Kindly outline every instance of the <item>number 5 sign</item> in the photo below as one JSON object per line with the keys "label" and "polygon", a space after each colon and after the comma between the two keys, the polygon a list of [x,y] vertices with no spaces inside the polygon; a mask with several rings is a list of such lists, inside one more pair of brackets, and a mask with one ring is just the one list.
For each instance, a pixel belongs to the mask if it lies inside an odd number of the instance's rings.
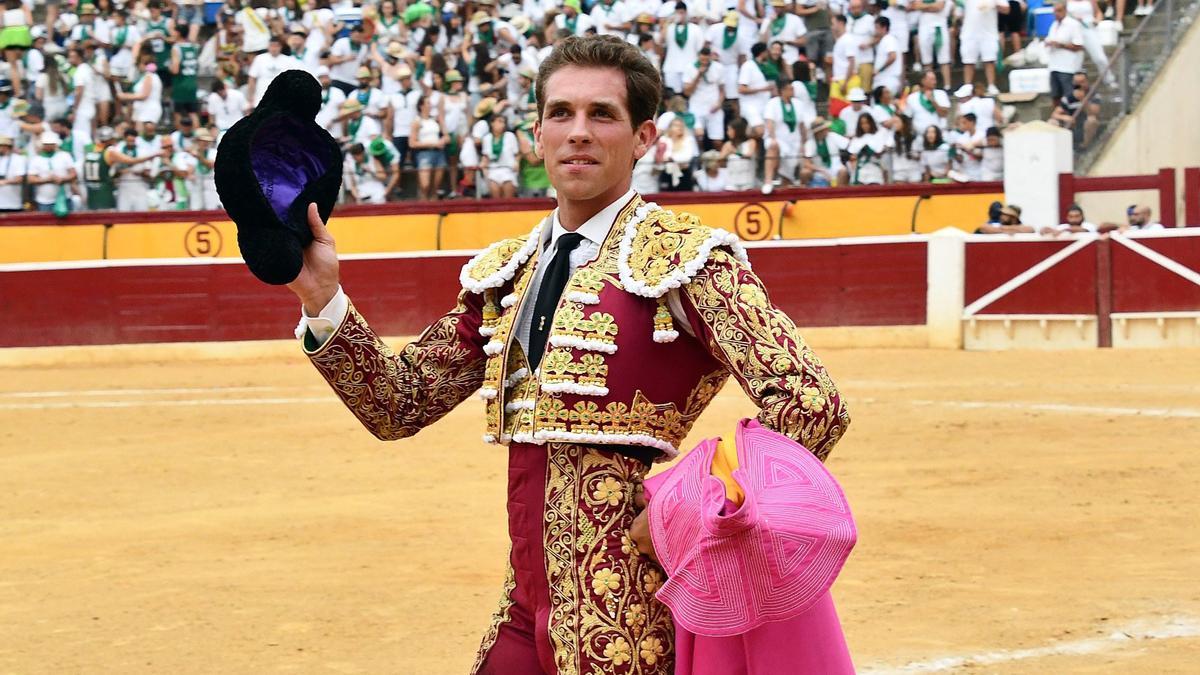
{"label": "number 5 sign", "polygon": [[189,228],[185,236],[184,247],[190,257],[215,257],[219,255],[223,242],[221,233],[217,228],[207,223],[198,223]]}
{"label": "number 5 sign", "polygon": [[770,213],[764,205],[752,202],[744,205],[737,212],[734,222],[735,232],[743,241],[760,241],[768,239],[772,236],[773,224],[773,219]]}

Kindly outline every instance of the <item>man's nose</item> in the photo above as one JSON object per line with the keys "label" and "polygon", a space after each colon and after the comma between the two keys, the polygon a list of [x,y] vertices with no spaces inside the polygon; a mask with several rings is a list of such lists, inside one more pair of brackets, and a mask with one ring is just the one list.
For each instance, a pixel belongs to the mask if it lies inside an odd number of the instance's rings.
{"label": "man's nose", "polygon": [[572,122],[568,134],[568,141],[574,143],[586,143],[591,142],[592,138],[590,123],[586,111],[581,111],[572,118]]}

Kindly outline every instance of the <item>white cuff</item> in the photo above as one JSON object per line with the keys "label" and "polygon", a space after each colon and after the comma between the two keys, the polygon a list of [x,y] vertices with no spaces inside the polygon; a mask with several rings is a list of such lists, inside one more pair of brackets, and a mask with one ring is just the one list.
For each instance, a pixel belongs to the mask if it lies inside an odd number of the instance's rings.
{"label": "white cuff", "polygon": [[306,330],[312,333],[318,347],[322,346],[332,336],[347,314],[349,305],[347,296],[339,285],[335,294],[320,312],[314,317],[307,315],[302,304],[301,311],[301,318],[295,330],[295,337],[303,342]]}

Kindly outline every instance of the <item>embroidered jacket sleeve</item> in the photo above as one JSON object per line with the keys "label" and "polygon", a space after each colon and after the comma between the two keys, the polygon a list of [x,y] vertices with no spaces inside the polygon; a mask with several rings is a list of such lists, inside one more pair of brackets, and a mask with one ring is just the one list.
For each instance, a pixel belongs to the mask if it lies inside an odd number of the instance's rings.
{"label": "embroidered jacket sleeve", "polygon": [[382,341],[352,305],[332,336],[319,347],[306,337],[306,351],[311,361],[346,406],[371,433],[382,440],[392,440],[410,436],[438,420],[479,388],[483,380],[485,360],[479,329],[482,319],[482,296],[464,290],[460,293],[456,308],[431,324],[418,339],[396,353]]}
{"label": "embroidered jacket sleeve", "polygon": [[798,441],[823,461],[844,433],[850,421],[847,410],[834,384],[818,358],[807,345],[788,316],[770,302],[763,284],[747,265],[721,247],[713,250],[707,262],[682,288],[685,308],[694,332],[715,358],[722,362],[760,409],[758,419],[763,425]]}

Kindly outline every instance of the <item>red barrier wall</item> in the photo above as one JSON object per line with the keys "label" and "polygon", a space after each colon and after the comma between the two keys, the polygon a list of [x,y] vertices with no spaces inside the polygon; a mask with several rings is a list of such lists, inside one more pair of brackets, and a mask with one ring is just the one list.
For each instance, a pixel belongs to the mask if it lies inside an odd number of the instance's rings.
{"label": "red barrier wall", "polygon": [[[0,312],[5,318],[5,329],[0,332],[0,346],[26,346],[274,339],[289,337],[298,317],[298,304],[287,288],[267,286],[255,280],[241,263],[208,263],[198,264],[79,266],[63,269],[18,269],[0,273]],[[918,325],[925,324],[926,248],[922,239],[899,243],[751,248],[751,262],[770,290],[772,299],[801,326]],[[458,274],[466,256],[410,256],[342,261],[343,287],[380,334],[416,335],[433,319],[453,307],[459,287]]]}
{"label": "red barrier wall", "polygon": [[[1094,314],[1096,310],[1096,253],[1093,245],[1071,255],[1018,288],[980,310],[979,314]],[[1069,245],[1072,241],[1008,241],[1000,239],[994,242],[972,242],[967,245],[965,257],[965,303],[969,305],[1024,271]]]}
{"label": "red barrier wall", "polygon": [[[1113,285],[1113,312],[1133,312],[1200,311],[1200,286],[1190,282],[1173,272],[1124,246],[1116,245],[1112,247]],[[1194,271],[1200,271],[1200,236],[1195,237],[1139,238],[1134,241]]]}

